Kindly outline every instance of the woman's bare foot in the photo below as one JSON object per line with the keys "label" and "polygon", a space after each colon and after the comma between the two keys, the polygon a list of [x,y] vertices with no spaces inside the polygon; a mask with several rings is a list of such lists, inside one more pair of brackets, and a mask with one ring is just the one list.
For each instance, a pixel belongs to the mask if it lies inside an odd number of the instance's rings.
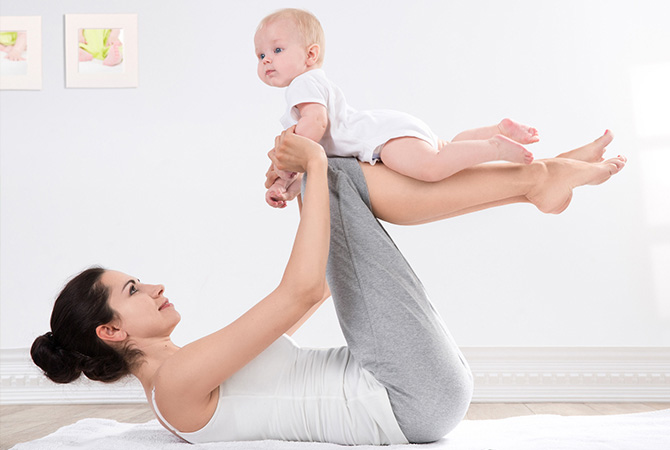
{"label": "woman's bare foot", "polygon": [[610,130],[606,130],[604,134],[593,142],[574,150],[563,153],[557,156],[559,158],[565,158],[578,160],[588,162],[600,162],[604,161],[603,155],[607,147],[612,141],[614,136]]}
{"label": "woman's bare foot", "polygon": [[626,158],[621,156],[601,162],[587,162],[566,158],[560,158],[537,161],[539,176],[537,183],[525,197],[542,212],[556,214],[563,212],[569,204],[572,198],[572,190],[576,187],[584,185],[597,185],[606,181],[613,175],[622,170],[626,163]]}
{"label": "woman's bare foot", "polygon": [[530,164],[533,160],[533,154],[527,150],[524,146],[513,140],[502,135],[495,135],[490,141],[498,148],[498,156],[497,160],[526,164]]}
{"label": "woman's bare foot", "polygon": [[539,137],[537,129],[514,121],[508,118],[504,118],[497,126],[501,134],[521,144],[531,144],[539,141]]}

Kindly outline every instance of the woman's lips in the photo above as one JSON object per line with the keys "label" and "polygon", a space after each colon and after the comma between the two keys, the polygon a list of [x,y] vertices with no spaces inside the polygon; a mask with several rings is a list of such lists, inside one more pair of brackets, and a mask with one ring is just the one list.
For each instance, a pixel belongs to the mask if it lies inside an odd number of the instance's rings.
{"label": "woman's lips", "polygon": [[167,300],[159,307],[159,311],[160,311],[166,308],[174,306]]}

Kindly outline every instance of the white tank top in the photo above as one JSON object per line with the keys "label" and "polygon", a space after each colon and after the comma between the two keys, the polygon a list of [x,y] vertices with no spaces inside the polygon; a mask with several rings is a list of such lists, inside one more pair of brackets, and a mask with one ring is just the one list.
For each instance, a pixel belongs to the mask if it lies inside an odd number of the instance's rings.
{"label": "white tank top", "polygon": [[263,440],[308,441],[327,442],[346,445],[383,445],[408,443],[394,416],[386,389],[365,369],[353,359],[347,347],[324,349],[301,348],[289,337],[284,335],[248,364],[220,385],[217,408],[209,422],[200,430],[188,433],[176,431],[160,414],[152,391],[152,402],[156,413],[164,424],[183,439],[192,443]]}

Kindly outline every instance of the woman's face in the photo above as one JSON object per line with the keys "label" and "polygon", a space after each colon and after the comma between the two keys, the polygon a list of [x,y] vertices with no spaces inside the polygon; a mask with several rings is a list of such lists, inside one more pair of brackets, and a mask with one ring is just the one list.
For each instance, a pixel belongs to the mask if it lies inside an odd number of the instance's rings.
{"label": "woman's face", "polygon": [[102,276],[100,280],[109,289],[109,305],[117,313],[117,322],[115,326],[127,333],[128,337],[132,339],[162,337],[169,336],[180,320],[180,315],[164,295],[165,288],[161,285],[152,285],[142,283],[136,278],[120,272],[107,270]]}

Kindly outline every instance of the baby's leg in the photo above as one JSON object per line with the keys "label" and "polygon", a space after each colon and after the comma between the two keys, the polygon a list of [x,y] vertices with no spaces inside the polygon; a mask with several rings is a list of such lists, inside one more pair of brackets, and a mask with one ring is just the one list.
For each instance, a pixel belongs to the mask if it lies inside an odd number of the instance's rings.
{"label": "baby's leg", "polygon": [[78,54],[78,58],[80,62],[87,62],[93,60],[93,55],[81,48],[79,48]]}
{"label": "baby's leg", "polygon": [[497,135],[490,139],[478,141],[466,141],[452,142],[440,141],[438,150],[434,148],[427,142],[417,138],[406,137],[394,139],[386,143],[381,152],[380,157],[384,165],[401,174],[423,181],[435,182],[446,178],[464,169],[481,163],[500,160],[526,164],[530,164],[533,159],[532,154],[521,145],[501,135]]}
{"label": "baby's leg", "polygon": [[539,137],[538,132],[535,128],[519,123],[508,118],[504,118],[500,123],[496,125],[468,130],[460,133],[452,139],[452,142],[456,141],[471,140],[480,140],[489,139],[498,134],[500,134],[521,144],[531,144],[539,141]]}

